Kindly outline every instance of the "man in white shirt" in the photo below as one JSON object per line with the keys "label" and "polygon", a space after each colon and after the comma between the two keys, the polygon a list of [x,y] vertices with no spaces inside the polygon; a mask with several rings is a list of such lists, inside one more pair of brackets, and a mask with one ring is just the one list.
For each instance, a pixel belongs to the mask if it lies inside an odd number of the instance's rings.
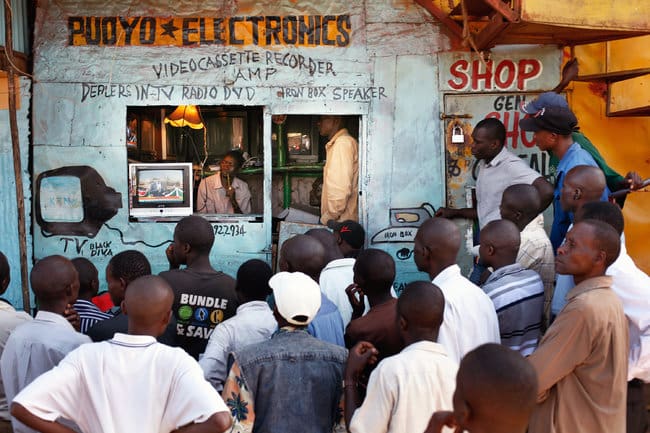
{"label": "man in white shirt", "polygon": [[459,366],[454,397],[454,411],[435,412],[425,433],[440,433],[444,427],[450,427],[459,432],[505,433],[526,433],[530,416],[536,405],[538,384],[537,375],[531,364],[520,354],[504,346],[495,344],[485,344],[475,349],[466,355]]}
{"label": "man in white shirt", "polygon": [[[523,183],[533,185],[538,191],[541,199],[540,208],[535,210],[539,213],[546,209],[553,199],[553,186],[538,172],[529,167],[524,161],[505,147],[506,131],[504,124],[497,118],[487,118],[482,120],[477,124],[472,133],[471,151],[473,156],[478,160],[478,174],[476,182],[476,200],[475,207],[471,208],[454,209],[442,207],[437,210],[435,216],[447,218],[464,218],[478,220],[479,227],[482,228],[491,221],[500,218],[499,206],[503,192],[508,186]],[[481,263],[477,263],[475,270],[470,278],[474,283],[478,283],[480,275],[486,269]]]}
{"label": "man in white shirt", "polygon": [[437,210],[436,216],[448,218],[459,218],[477,219],[481,228],[491,221],[500,218],[499,205],[503,192],[508,186],[522,183],[531,184],[538,189],[541,200],[541,211],[549,205],[553,197],[553,186],[537,172],[529,167],[523,160],[506,149],[505,145],[506,133],[505,127],[501,121],[495,118],[482,119],[472,131],[471,153],[478,161],[478,175],[476,183],[476,208],[453,209],[442,207]]}
{"label": "man in white shirt", "polygon": [[334,234],[328,230],[324,229],[311,229],[304,234],[316,238],[322,244],[325,249],[326,255],[326,264],[320,274],[318,282],[322,293],[336,305],[343,321],[343,327],[345,328],[351,320],[352,312],[352,307],[345,291],[348,286],[353,283],[354,273],[353,269],[356,259],[352,258],[345,258],[339,248]]}
{"label": "man in white shirt", "polygon": [[[0,361],[0,367],[8,403],[12,401],[15,395],[43,373],[52,369],[70,352],[82,344],[91,342],[89,337],[77,332],[63,315],[70,300],[77,298],[78,284],[78,274],[71,261],[62,256],[54,255],[40,260],[35,264],[30,275],[30,283],[40,309],[34,320],[27,322],[16,327],[9,337]],[[34,432],[14,418],[12,424],[15,433]]]}
{"label": "man in white shirt", "polygon": [[[31,316],[22,311],[16,311],[10,303],[0,298],[0,356],[1,356],[10,334],[16,326],[31,320]],[[11,431],[11,419],[9,414],[8,403],[5,395],[4,386],[0,377],[0,432]],[[0,252],[0,295],[4,294],[10,282],[10,268],[7,260],[4,254]]]}
{"label": "man in white shirt", "polygon": [[460,268],[455,262],[461,243],[461,236],[458,228],[452,221],[442,218],[431,218],[423,223],[416,235],[414,245],[414,259],[419,271],[428,273],[433,283],[441,289],[445,298],[444,320],[439,333],[438,342],[444,346],[451,358],[458,363],[467,352],[484,343],[500,343],[500,335],[497,315],[491,300],[480,288],[461,275]]}
{"label": "man in white shirt", "polygon": [[205,352],[200,358],[199,363],[204,372],[204,376],[215,388],[219,392],[223,391],[223,386],[228,374],[228,357],[231,352],[235,352],[248,345],[268,340],[277,328],[277,323],[266,301],[267,296],[273,292],[267,283],[273,274],[269,265],[261,260],[253,259],[242,264],[238,270],[235,288],[236,293],[241,302],[235,316],[219,324],[213,331],[207,344]]}
{"label": "man in white shirt", "polygon": [[450,358],[443,347],[436,342],[445,307],[444,297],[439,288],[429,282],[419,281],[407,285],[397,302],[398,322],[399,332],[406,346],[399,354],[383,359],[371,374],[365,399],[361,406],[358,385],[360,375],[368,364],[376,362],[378,351],[371,343],[361,341],[350,350],[346,367],[344,388],[346,425],[351,433],[424,432],[433,411],[451,410],[457,367],[457,363]]}
{"label": "man in white shirt", "polygon": [[116,333],[113,339],[99,343],[83,346],[71,353],[54,369],[41,376],[17,396],[12,405],[12,415],[41,432],[48,433],[71,431],[55,421],[59,418],[73,420],[83,432],[124,433],[222,432],[231,426],[231,417],[222,399],[204,378],[199,365],[180,348],[173,348],[157,342],[155,337],[163,333],[171,317],[173,293],[169,285],[159,276],[143,276],[130,283],[122,306],[129,319],[129,334]]}

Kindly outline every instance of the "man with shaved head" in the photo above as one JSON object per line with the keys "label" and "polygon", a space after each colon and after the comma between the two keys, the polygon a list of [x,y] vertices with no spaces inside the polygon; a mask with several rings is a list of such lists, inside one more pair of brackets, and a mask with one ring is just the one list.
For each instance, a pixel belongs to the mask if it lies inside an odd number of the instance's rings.
{"label": "man with shaved head", "polygon": [[[578,121],[574,113],[567,107],[549,106],[541,110],[533,117],[525,118],[519,121],[520,130],[534,132],[533,137],[538,148],[542,151],[552,152],[559,160],[557,167],[555,185],[553,197],[554,215],[550,238],[555,251],[559,247],[572,221],[572,216],[569,211],[564,210],[560,203],[561,191],[567,174],[573,167],[581,165],[588,165],[600,170],[594,158],[574,140],[572,133],[577,130]],[[602,193],[601,199],[607,201],[610,190],[606,188]]]}
{"label": "man with shaved head", "polygon": [[12,406],[12,415],[39,431],[47,433],[72,431],[55,422],[60,418],[72,420],[85,432],[123,433],[128,432],[149,433],[178,432],[222,432],[231,426],[231,419],[227,407],[218,394],[204,378],[200,365],[181,349],[157,343],[155,338],[164,332],[172,314],[173,292],[165,280],[157,276],[143,276],[130,283],[122,306],[128,317],[128,334],[117,333],[111,340],[81,347],[70,354],[54,369],[40,377],[16,397]]}
{"label": "man with shaved head", "polygon": [[[324,246],[316,237],[302,234],[288,239],[282,244],[278,267],[285,272],[300,272],[306,274],[318,284],[321,272],[327,263],[327,252]],[[324,341],[344,347],[344,324],[340,313],[336,305],[321,291],[321,305],[317,315],[309,324],[307,330],[311,335]]]}
{"label": "man with shaved head", "polygon": [[[599,168],[584,165],[580,165],[573,168],[567,172],[561,192],[559,201],[562,209],[569,213],[572,219],[574,214],[580,207],[586,203],[601,200],[603,192],[605,189],[605,176]],[[554,292],[551,305],[551,317],[556,317],[566,303],[566,294],[575,286],[574,281],[571,275],[567,275],[557,272]]]}
{"label": "man with shaved head", "polygon": [[[83,344],[91,341],[89,337],[75,331],[70,323],[63,316],[70,299],[75,298],[78,290],[78,274],[71,261],[62,256],[52,255],[37,261],[30,274],[30,283],[40,309],[33,320],[17,326],[9,337],[0,361],[0,368],[8,402],[12,401],[16,394],[40,375],[56,366],[68,353]],[[13,418],[12,422],[14,433],[35,431]]]}
{"label": "man with shaved head", "polygon": [[414,245],[414,259],[418,269],[428,274],[434,284],[441,288],[445,301],[444,319],[438,340],[445,348],[452,359],[458,363],[467,352],[482,344],[492,342],[499,343],[500,339],[497,315],[491,300],[480,288],[461,275],[460,268],[455,262],[460,247],[461,237],[458,227],[450,220],[442,218],[431,218],[423,223],[416,235]]}
{"label": "man with shaved head", "polygon": [[399,354],[383,359],[371,374],[365,399],[360,406],[359,378],[366,365],[377,361],[378,351],[371,343],[363,341],[358,343],[350,350],[345,373],[345,419],[350,433],[373,432],[423,432],[433,411],[451,409],[457,363],[447,355],[445,348],[437,342],[445,308],[445,300],[442,292],[437,286],[428,282],[418,281],[407,285],[397,302],[397,326],[405,347]]}
{"label": "man with shaved head", "polygon": [[440,433],[445,426],[461,431],[488,433],[526,433],[530,415],[536,404],[538,385],[536,373],[530,364],[519,353],[501,345],[493,344],[485,344],[468,353],[463,359],[458,370],[453,401],[453,412],[449,411],[435,412],[425,433]]}
{"label": "man with shaved head", "polygon": [[529,429],[529,433],[568,432],[612,433],[625,431],[628,347],[628,326],[621,302],[611,288],[612,278],[605,275],[606,270],[618,257],[620,249],[619,235],[611,226],[597,220],[584,220],[575,224],[567,234],[565,242],[558,250],[556,261],[557,272],[573,276],[576,286],[567,293],[567,303],[545,334],[536,350],[528,358],[537,372],[539,380],[538,404],[532,416]]}
{"label": "man with shaved head", "polygon": [[[239,303],[235,291],[235,280],[230,276],[216,270],[210,262],[210,254],[215,238],[213,227],[205,218],[197,215],[182,218],[175,227],[173,243],[169,246],[166,252],[170,265],[170,270],[158,274],[169,283],[174,292],[174,304],[173,309],[176,325],[178,344],[197,360],[204,351],[213,329],[220,323],[235,315]],[[178,269],[182,265],[186,265],[186,269]]]}
{"label": "man with shaved head", "polygon": [[481,260],[488,266],[492,268],[493,272],[482,286],[483,291],[489,296],[493,303],[498,317],[501,343],[519,352],[524,356],[529,355],[536,347],[541,333],[544,297],[544,287],[540,276],[534,271],[522,267],[516,260],[520,242],[519,230],[515,224],[507,220],[494,220],[486,225],[480,233],[480,245],[479,252]]}
{"label": "man with shaved head", "polygon": [[536,188],[526,184],[518,184],[507,187],[503,194],[500,207],[501,218],[513,222],[520,231],[520,243],[516,261],[523,267],[537,272],[542,279],[544,286],[544,302],[543,331],[550,325],[550,315],[551,303],[555,285],[555,259],[553,247],[545,230],[543,218],[539,218],[538,210],[540,199]]}

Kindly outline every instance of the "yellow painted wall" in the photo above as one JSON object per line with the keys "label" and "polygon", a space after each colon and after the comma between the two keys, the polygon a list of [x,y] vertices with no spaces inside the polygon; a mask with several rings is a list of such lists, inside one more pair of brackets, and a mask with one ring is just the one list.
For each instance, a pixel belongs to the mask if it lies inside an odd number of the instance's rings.
{"label": "yellow painted wall", "polygon": [[[605,84],[575,82],[572,86],[573,90],[569,92],[569,102],[579,120],[580,128],[598,148],[609,164],[624,176],[629,170],[637,171],[644,179],[650,177],[650,117],[627,117],[607,118],[606,113]],[[650,192],[638,192],[629,195],[624,208],[626,244],[628,251],[638,266],[646,272],[650,274]],[[650,95],[650,88],[646,90]]]}

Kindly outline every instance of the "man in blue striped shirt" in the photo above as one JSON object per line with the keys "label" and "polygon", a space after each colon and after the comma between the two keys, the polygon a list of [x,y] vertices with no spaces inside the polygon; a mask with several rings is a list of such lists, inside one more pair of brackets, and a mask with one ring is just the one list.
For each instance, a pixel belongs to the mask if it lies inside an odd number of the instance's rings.
{"label": "man in blue striped shirt", "polygon": [[496,220],[489,223],[481,229],[479,254],[483,263],[492,268],[493,272],[487,279],[482,288],[494,304],[498,318],[501,339],[501,343],[526,356],[533,352],[537,345],[540,337],[543,312],[544,294],[544,288],[542,280],[538,273],[532,270],[523,268],[516,260],[520,243],[520,234],[516,225],[508,220]]}
{"label": "man in blue striped shirt", "polygon": [[84,334],[97,322],[112,317],[112,315],[103,312],[91,302],[92,297],[96,296],[99,287],[98,272],[95,266],[87,259],[81,257],[71,260],[79,275],[79,285],[80,283],[78,298],[74,304],[74,308],[80,316],[80,332]]}

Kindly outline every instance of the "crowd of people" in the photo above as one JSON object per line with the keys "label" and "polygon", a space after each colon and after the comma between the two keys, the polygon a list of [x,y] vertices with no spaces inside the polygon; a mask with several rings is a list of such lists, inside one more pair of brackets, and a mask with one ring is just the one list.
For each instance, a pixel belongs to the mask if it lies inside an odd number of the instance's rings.
{"label": "crowd of people", "polygon": [[[479,161],[476,209],[442,209],[420,226],[414,240],[413,262],[429,278],[408,284],[397,297],[393,289],[397,269],[390,253],[365,247],[365,230],[350,218],[291,237],[280,245],[276,274],[264,260],[243,262],[234,278],[214,268],[209,256],[215,240],[211,224],[199,215],[185,217],[176,225],[172,244],[166,250],[170,270],[152,276],[148,257],[134,249],[113,255],[104,271],[113,308],[105,312],[94,303],[99,285],[97,268],[88,259],[49,256],[35,262],[29,280],[39,308],[34,319],[0,300],[0,432],[243,432],[409,432],[592,433],[645,432],[647,416],[642,384],[650,379],[650,279],[626,253],[621,207],[606,200],[610,189],[602,169],[574,138],[577,122],[569,107],[543,104],[558,99],[541,95],[534,115],[521,121],[522,129],[534,132],[537,145],[558,157],[557,179],[554,186],[505,148],[505,128],[498,119],[484,119],[473,130],[472,152]],[[476,265],[470,279],[463,275],[457,261],[462,239],[454,217],[477,218],[481,230]],[[555,207],[551,240],[544,230],[542,211],[552,203]],[[0,254],[0,281],[3,292],[9,284],[8,260]],[[636,172],[620,178],[621,187],[634,189],[642,183]]]}

